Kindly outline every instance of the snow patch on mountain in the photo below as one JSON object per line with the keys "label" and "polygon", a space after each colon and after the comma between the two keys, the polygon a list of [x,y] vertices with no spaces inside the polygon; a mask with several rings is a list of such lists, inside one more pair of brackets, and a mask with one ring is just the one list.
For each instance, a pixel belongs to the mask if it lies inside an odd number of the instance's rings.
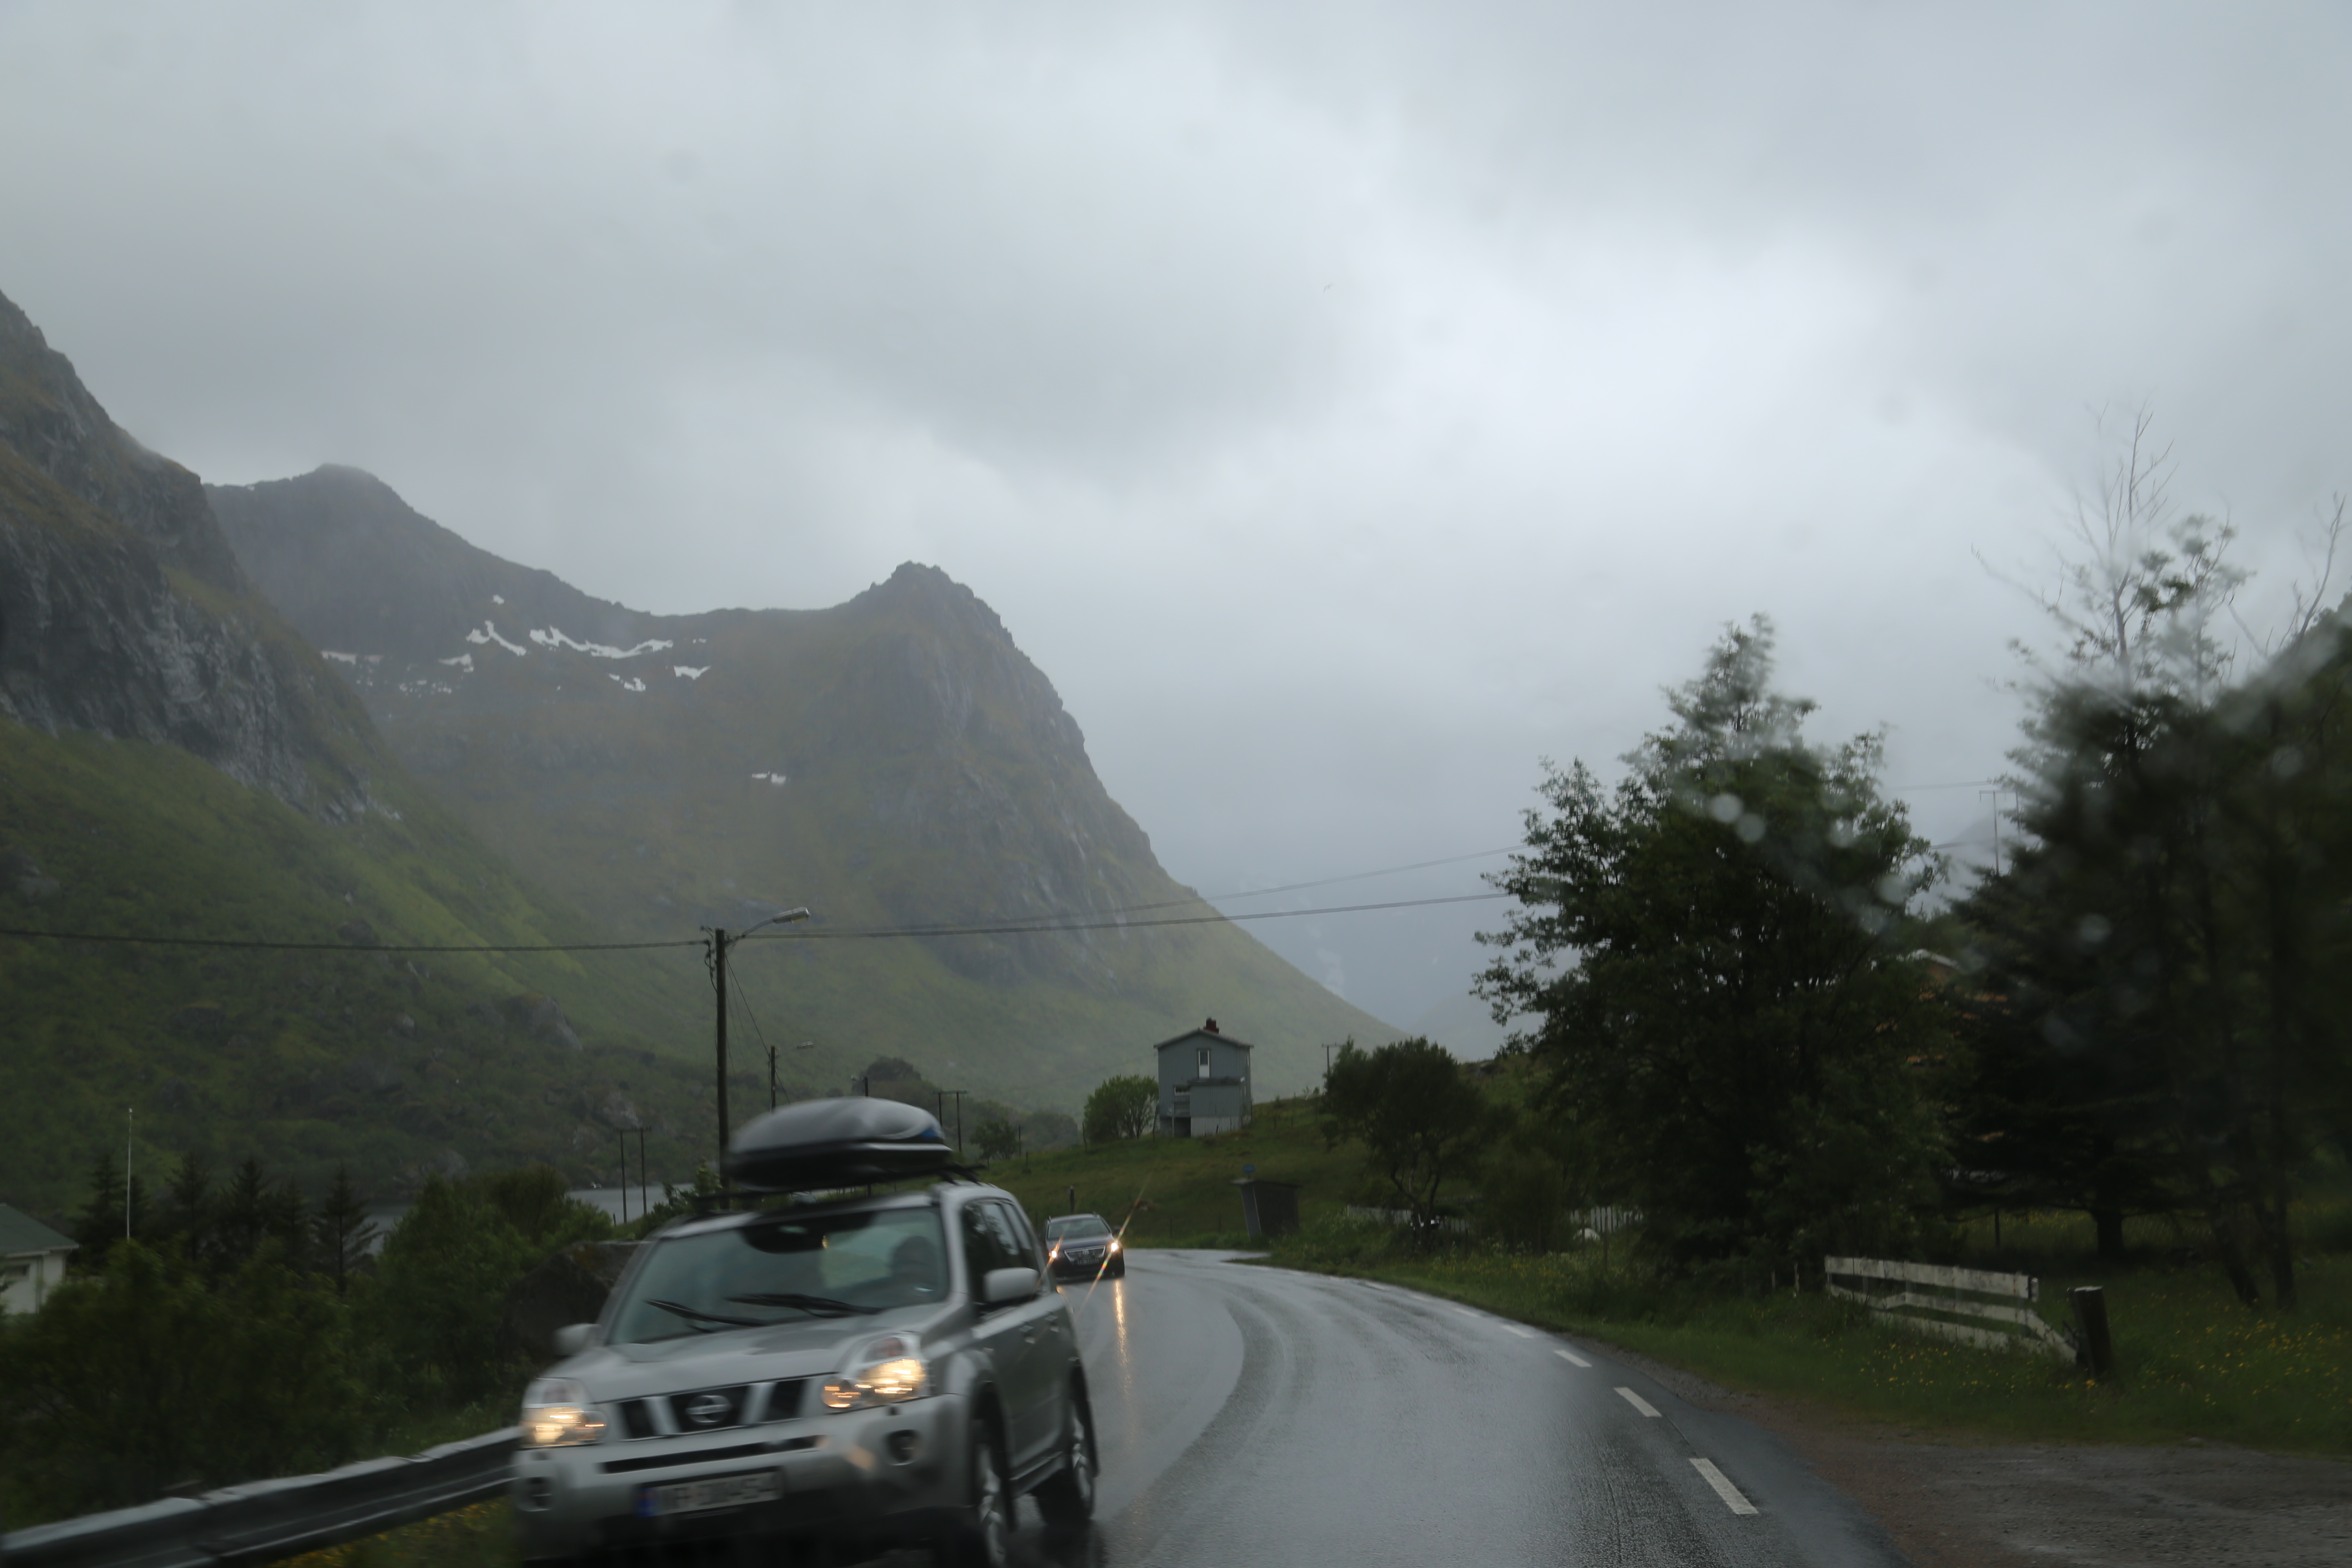
{"label": "snow patch on mountain", "polygon": [[711,667],[702,667],[698,668],[681,665],[673,667],[674,676],[690,680],[698,680],[703,675],[707,673]]}
{"label": "snow patch on mountain", "polygon": [[568,648],[599,658],[612,659],[631,658],[645,653],[665,651],[675,646],[671,640],[650,639],[627,649],[582,641],[569,637],[555,626],[544,630],[533,629],[527,634],[533,642],[551,648]]}
{"label": "snow patch on mountain", "polygon": [[486,620],[483,628],[468,631],[466,640],[479,647],[493,643],[520,657],[526,656],[529,650],[523,647],[509,641],[497,633],[494,622]]}
{"label": "snow patch on mountain", "polygon": [[787,782],[787,775],[781,771],[772,773],[760,772],[750,775],[756,781],[766,782],[772,786],[782,787]]}
{"label": "snow patch on mountain", "polygon": [[354,653],[321,649],[320,654],[323,658],[354,666],[359,662],[359,656]]}
{"label": "snow patch on mountain", "polygon": [[442,665],[459,668],[469,673],[473,670],[473,661],[471,653],[463,653],[453,658],[443,658],[437,661]]}
{"label": "snow patch on mountain", "polygon": [[644,692],[648,689],[642,678],[625,678],[617,674],[610,674],[608,678],[622,686],[624,689],[637,692]]}

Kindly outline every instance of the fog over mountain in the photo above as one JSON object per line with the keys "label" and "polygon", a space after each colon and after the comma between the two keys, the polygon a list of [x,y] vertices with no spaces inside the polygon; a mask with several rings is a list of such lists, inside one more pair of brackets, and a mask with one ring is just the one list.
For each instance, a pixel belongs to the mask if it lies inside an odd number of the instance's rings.
{"label": "fog over mountain", "polygon": [[[1822,737],[1890,724],[1890,770],[1937,843],[1989,840],[1987,786],[2014,738],[2009,639],[2039,634],[2030,600],[1981,565],[2043,581],[2047,540],[2110,456],[2097,413],[2152,405],[2178,456],[2179,500],[2238,521],[2257,600],[2286,590],[2315,510],[2352,481],[2339,365],[2352,344],[2352,216],[2339,197],[2352,25],[2336,7],[1658,7],[1202,4],[1112,11],[1013,4],[951,17],[912,6],[82,5],[21,0],[0,17],[0,282],[75,358],[128,429],[217,483],[244,485],[354,464],[483,550],[652,615],[844,605],[909,561],[933,564],[994,609],[1085,724],[1091,760],[1178,881],[1223,897],[1442,859],[1415,872],[1226,904],[1316,906],[1475,892],[1549,756],[1608,763],[1637,742],[1725,621],[1773,615],[1788,687],[1822,700]],[[1459,995],[1491,905],[1268,921],[1265,940],[1348,998],[1402,1025]]]}
{"label": "fog over mountain", "polygon": [[744,949],[730,974],[751,1006],[752,1042],[773,1037],[793,1076],[856,1071],[878,1055],[908,1058],[942,1082],[980,1084],[1021,1104],[1074,1108],[1101,1078],[1142,1067],[1151,1044],[1213,1015],[1256,1047],[1255,1078],[1269,1095],[1311,1083],[1326,1040],[1390,1038],[1394,1031],[1303,976],[1165,874],[1145,833],[1096,778],[1079,725],[991,607],[938,568],[910,563],[837,607],[656,616],[587,596],[549,573],[497,558],[416,512],[380,479],[351,468],[325,468],[297,479],[205,491],[245,571],[352,684],[404,766],[533,880],[616,931],[656,941],[714,926],[740,930],[794,906],[815,911],[808,926]]}

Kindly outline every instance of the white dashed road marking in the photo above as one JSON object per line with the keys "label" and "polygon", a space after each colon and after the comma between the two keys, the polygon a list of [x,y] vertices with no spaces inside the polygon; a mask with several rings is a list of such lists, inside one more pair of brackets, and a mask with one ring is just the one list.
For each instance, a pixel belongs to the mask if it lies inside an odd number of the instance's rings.
{"label": "white dashed road marking", "polygon": [[1693,1457],[1691,1462],[1735,1515],[1755,1515],[1759,1511],[1729,1479],[1708,1458]]}
{"label": "white dashed road marking", "polygon": [[1525,1328],[1513,1324],[1505,1323],[1503,1326],[1515,1335],[1523,1338],[1535,1338],[1534,1332]]}
{"label": "white dashed road marking", "polygon": [[1661,1413],[1629,1387],[1619,1386],[1615,1391],[1627,1401],[1644,1417],[1659,1418]]}
{"label": "white dashed road marking", "polygon": [[1570,1351],[1564,1349],[1556,1349],[1556,1354],[1579,1368],[1590,1369],[1592,1363]]}

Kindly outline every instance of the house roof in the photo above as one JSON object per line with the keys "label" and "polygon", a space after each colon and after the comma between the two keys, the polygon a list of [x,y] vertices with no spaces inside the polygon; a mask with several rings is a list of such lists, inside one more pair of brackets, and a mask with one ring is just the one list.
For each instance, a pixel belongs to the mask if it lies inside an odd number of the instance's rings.
{"label": "house roof", "polygon": [[1223,1044],[1247,1051],[1254,1049],[1253,1046],[1231,1036],[1203,1028],[1196,1028],[1160,1043],[1153,1047],[1156,1051],[1164,1051],[1173,1047],[1189,1044],[1197,1038]]}
{"label": "house roof", "polygon": [[6,1205],[0,1205],[0,1257],[73,1249],[79,1244]]}

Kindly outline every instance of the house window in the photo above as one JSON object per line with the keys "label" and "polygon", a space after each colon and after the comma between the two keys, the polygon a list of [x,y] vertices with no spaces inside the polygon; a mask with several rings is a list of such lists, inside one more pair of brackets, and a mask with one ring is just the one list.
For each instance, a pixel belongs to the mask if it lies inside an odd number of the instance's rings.
{"label": "house window", "polygon": [[1211,1054],[1208,1047],[1200,1047],[1197,1052],[1197,1065],[1196,1079],[1206,1079],[1211,1076],[1210,1060]]}

